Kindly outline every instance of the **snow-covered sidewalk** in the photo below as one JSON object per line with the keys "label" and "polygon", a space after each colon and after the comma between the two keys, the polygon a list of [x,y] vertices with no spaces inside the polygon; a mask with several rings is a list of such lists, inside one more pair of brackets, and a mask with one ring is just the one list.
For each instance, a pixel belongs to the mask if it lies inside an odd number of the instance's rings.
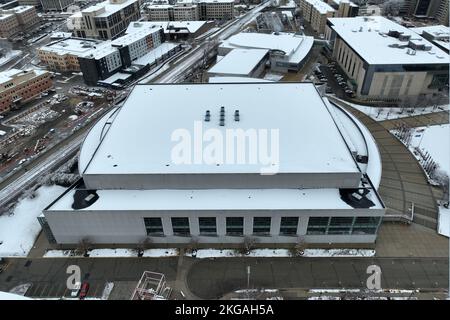
{"label": "snow-covered sidewalk", "polygon": [[0,218],[0,257],[27,256],[33,246],[37,236],[41,230],[41,226],[36,218],[41,214],[43,209],[66,189],[59,186],[50,186],[52,187],[42,186],[36,192],[36,196],[32,199],[26,198],[19,201],[14,210],[12,215],[3,214]]}
{"label": "snow-covered sidewalk", "polygon": [[[111,258],[113,257],[118,258],[137,257],[139,252],[135,249],[117,248],[119,249],[105,249],[95,249],[88,251],[89,257],[96,258]],[[143,251],[143,257],[174,257],[179,255],[177,249],[148,249]],[[73,250],[48,250],[43,257],[46,258],[58,258],[79,257],[83,257],[83,254],[78,254]]]}

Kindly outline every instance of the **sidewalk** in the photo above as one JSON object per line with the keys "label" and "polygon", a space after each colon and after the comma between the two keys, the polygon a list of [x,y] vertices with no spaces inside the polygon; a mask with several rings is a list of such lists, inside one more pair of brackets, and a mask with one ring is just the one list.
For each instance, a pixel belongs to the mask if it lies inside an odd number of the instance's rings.
{"label": "sidewalk", "polygon": [[415,223],[409,224],[385,222],[380,227],[376,244],[376,257],[449,257],[449,239],[436,233],[435,231]]}

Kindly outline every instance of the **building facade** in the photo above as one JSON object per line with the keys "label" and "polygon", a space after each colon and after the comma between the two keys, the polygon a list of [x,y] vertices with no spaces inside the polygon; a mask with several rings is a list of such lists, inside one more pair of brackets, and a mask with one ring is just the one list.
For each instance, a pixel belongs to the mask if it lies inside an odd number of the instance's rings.
{"label": "building facade", "polygon": [[20,105],[34,98],[38,95],[52,87],[52,81],[49,72],[37,69],[33,70],[27,70],[11,69],[0,73],[0,114],[10,111],[12,109],[20,107]]}
{"label": "building facade", "polygon": [[65,38],[63,39],[57,40],[37,49],[38,55],[40,59],[41,63],[45,64],[50,70],[66,72],[77,72],[81,70],[78,58],[96,50],[97,47],[100,47],[105,45],[102,41],[93,39],[75,38]]}
{"label": "building facade", "polygon": [[299,0],[299,6],[302,13],[303,18],[308,22],[309,22],[313,30],[319,34],[324,35],[327,18],[334,17],[336,14],[336,10],[326,3],[320,0]]}
{"label": "building facade", "polygon": [[413,31],[395,23],[383,17],[356,17],[354,18],[332,18],[328,20],[327,30],[326,34],[333,51],[333,56],[348,78],[348,83],[354,87],[357,95],[361,98],[389,100],[398,100],[405,97],[418,98],[448,90],[449,72],[448,74],[449,55]]}
{"label": "building facade", "polygon": [[11,37],[19,32],[27,30],[31,28],[40,22],[40,19],[37,14],[35,7],[22,5],[8,9],[4,10],[0,9],[0,37],[7,38]]}
{"label": "building facade", "polygon": [[42,6],[42,10],[47,11],[63,11],[76,2],[74,1],[76,0],[40,0],[41,6]]}
{"label": "building facade", "polygon": [[70,24],[76,37],[100,39],[102,40],[115,39],[124,34],[129,24],[140,19],[140,0],[108,0],[87,8],[77,13],[70,17]]}
{"label": "building facade", "polygon": [[[250,237],[261,243],[297,243],[301,237],[308,243],[374,243],[385,208],[376,190],[381,176],[381,159],[375,143],[365,127],[344,110],[323,99],[312,83],[267,83],[144,85],[136,85],[120,110],[112,110],[91,130],[81,149],[79,163],[82,179],[47,206],[39,220],[50,241],[60,244],[76,244],[82,241],[104,244],[134,244],[149,241],[156,244],[222,243],[240,244]],[[279,159],[272,158],[266,165],[259,162],[221,162],[217,159],[181,162],[174,154],[174,128],[190,128],[201,125],[206,135],[209,129],[224,135],[234,129],[278,128],[279,148]],[[359,132],[351,139],[362,139],[368,143],[352,144],[345,142],[345,129]],[[292,139],[293,136],[308,136],[308,139]],[[206,103],[198,103],[198,96]]]}
{"label": "building facade", "polygon": [[229,20],[234,18],[234,0],[200,0],[198,1],[179,1],[172,4],[150,4],[145,7],[145,11],[147,16],[147,20],[152,21],[185,21],[208,20]]}
{"label": "building facade", "polygon": [[434,18],[441,24],[448,26],[449,24],[449,2],[446,0],[407,0],[404,1],[400,11],[401,14],[406,15],[419,17]]}

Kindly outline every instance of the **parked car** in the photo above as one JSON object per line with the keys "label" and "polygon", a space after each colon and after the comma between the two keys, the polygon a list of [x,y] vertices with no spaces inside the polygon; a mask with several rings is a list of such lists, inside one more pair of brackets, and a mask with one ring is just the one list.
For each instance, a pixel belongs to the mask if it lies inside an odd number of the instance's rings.
{"label": "parked car", "polygon": [[79,295],[80,299],[84,299],[86,297],[89,290],[89,283],[87,282],[83,282],[81,286],[80,294]]}

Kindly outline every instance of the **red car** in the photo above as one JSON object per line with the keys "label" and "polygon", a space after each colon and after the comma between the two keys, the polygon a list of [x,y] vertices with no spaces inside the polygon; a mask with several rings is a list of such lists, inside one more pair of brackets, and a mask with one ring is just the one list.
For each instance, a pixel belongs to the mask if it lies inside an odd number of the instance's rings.
{"label": "red car", "polygon": [[79,297],[80,299],[84,299],[87,295],[89,288],[89,283],[85,282],[83,282],[81,286]]}

